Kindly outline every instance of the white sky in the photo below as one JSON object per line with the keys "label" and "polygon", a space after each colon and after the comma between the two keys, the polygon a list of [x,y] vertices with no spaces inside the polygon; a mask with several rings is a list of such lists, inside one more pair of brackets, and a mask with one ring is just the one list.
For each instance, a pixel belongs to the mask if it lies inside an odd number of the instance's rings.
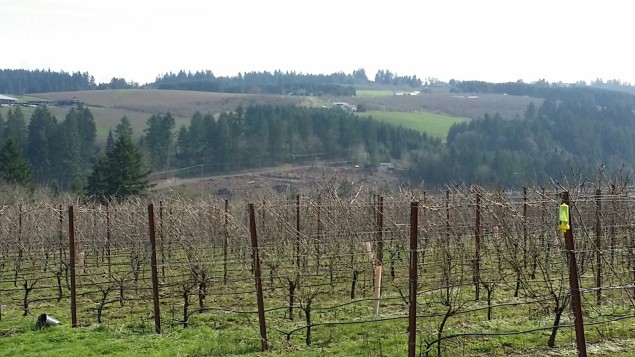
{"label": "white sky", "polygon": [[349,73],[363,67],[371,80],[379,69],[387,69],[399,75],[416,75],[422,79],[433,77],[443,80],[482,80],[496,82],[522,80],[529,82],[541,79],[567,82],[616,79],[635,84],[635,51],[632,40],[635,3],[629,1],[509,0],[392,0],[388,1],[328,0],[313,1],[269,0],[182,0],[178,1],[114,0],[0,0],[0,68],[44,69],[89,72],[98,82],[109,82],[112,77],[121,77],[144,84],[167,72],[211,70],[217,75],[235,75],[240,72],[281,70],[315,74],[341,72]]}

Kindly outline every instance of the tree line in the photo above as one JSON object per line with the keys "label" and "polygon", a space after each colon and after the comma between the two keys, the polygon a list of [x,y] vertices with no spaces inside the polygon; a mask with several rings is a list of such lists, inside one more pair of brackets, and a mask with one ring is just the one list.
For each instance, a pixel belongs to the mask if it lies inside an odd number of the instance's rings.
{"label": "tree line", "polygon": [[15,94],[52,92],[65,91],[74,91],[96,89],[95,78],[86,72],[75,72],[71,73],[63,72],[56,72],[48,70],[32,70],[34,71],[19,69],[0,69],[0,93]]}
{"label": "tree line", "polygon": [[[68,73],[63,71],[11,69],[0,69],[0,93],[15,94],[89,90],[111,89],[149,88],[250,94],[309,95],[355,96],[356,92],[353,86],[373,83],[368,78],[364,69],[360,68],[350,73],[339,72],[328,74],[305,74],[292,71],[279,71],[247,72],[232,76],[215,76],[211,70],[191,72],[180,71],[176,73],[168,73],[158,76],[154,82],[143,85],[123,78],[113,77],[109,82],[97,84],[93,76],[86,72],[76,72]],[[379,84],[402,86],[420,87],[423,83],[415,76],[399,76],[388,70],[379,70],[374,81]]]}
{"label": "tree line", "polygon": [[[517,187],[528,184],[543,184],[573,176],[594,177],[600,168],[607,172],[632,171],[635,160],[635,120],[633,98],[623,93],[596,89],[580,91],[581,87],[552,89],[544,92],[551,95],[538,107],[531,102],[522,118],[503,118],[497,114],[489,115],[453,126],[447,137],[447,145],[434,155],[418,156],[410,172],[410,178],[434,185],[441,185],[450,182],[471,184],[476,183],[494,186]],[[516,88],[529,88],[523,85]]]}
{"label": "tree line", "polygon": [[[336,108],[310,108],[295,106],[281,106],[260,105],[247,107],[244,111],[241,106],[234,112],[220,114],[217,120],[211,115],[194,114],[189,126],[180,128],[175,141],[174,158],[178,166],[204,165],[206,169],[215,172],[304,160],[324,159],[329,160],[348,160],[356,164],[375,166],[384,161],[401,160],[411,151],[424,150],[441,145],[441,141],[415,131],[383,123],[368,117],[360,117]],[[165,167],[165,158],[172,156],[163,152],[150,153],[150,160],[159,168]],[[156,121],[166,123],[167,119],[157,118]]]}
{"label": "tree line", "polygon": [[[277,70],[273,72],[252,72],[240,73],[236,76],[224,76],[216,77],[212,71],[207,71],[168,73],[158,77],[151,87],[162,89],[173,89],[237,93],[258,93],[277,94],[355,96],[354,85],[365,85],[372,83],[368,78],[364,69],[358,69],[349,74],[341,72],[324,75],[304,74],[291,71],[284,72]],[[388,70],[379,70],[375,77],[375,83],[387,85],[399,86],[422,87],[422,81],[415,76],[399,76]]]}
{"label": "tree line", "polygon": [[94,77],[87,72],[74,72],[70,73],[62,71],[58,72],[47,70],[2,69],[0,69],[0,93],[19,95],[27,93],[41,93],[50,92],[73,91],[110,89],[118,89],[139,88],[139,84],[131,81],[127,81],[123,78],[119,78],[113,77],[110,82],[97,84]]}

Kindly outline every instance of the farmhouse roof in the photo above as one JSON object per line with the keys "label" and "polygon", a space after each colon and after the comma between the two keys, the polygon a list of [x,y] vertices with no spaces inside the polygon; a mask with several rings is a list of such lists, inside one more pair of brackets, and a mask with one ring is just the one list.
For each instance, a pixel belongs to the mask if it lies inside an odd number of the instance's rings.
{"label": "farmhouse roof", "polygon": [[11,101],[17,101],[17,99],[12,97],[7,96],[0,94],[0,100]]}

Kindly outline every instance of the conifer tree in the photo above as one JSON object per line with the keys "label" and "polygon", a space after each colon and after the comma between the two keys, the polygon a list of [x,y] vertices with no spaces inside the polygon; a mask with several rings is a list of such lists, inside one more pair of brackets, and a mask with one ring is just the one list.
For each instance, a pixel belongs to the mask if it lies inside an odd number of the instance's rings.
{"label": "conifer tree", "polygon": [[26,188],[33,188],[32,173],[31,165],[23,158],[21,150],[14,141],[10,139],[5,144],[0,151],[0,178],[4,181],[11,184],[16,184]]}
{"label": "conifer tree", "polygon": [[126,134],[117,139],[112,151],[99,159],[88,179],[87,195],[91,198],[106,203],[111,200],[121,201],[128,197],[142,195],[152,186],[147,177],[150,171],[145,168],[143,155],[139,148],[132,142],[132,138]]}

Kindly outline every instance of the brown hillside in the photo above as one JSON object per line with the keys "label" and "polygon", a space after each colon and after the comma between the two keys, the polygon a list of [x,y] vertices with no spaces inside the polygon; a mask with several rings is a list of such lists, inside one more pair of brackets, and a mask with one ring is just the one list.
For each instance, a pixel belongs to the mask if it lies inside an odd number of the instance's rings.
{"label": "brown hillside", "polygon": [[169,112],[177,117],[190,118],[197,111],[204,113],[216,113],[235,110],[239,105],[245,106],[260,104],[297,104],[303,102],[301,97],[282,96],[220,93],[185,91],[139,89],[127,89],[125,90],[100,90],[33,94],[36,96],[52,100],[59,100],[76,98],[90,107],[108,108],[148,113]]}

